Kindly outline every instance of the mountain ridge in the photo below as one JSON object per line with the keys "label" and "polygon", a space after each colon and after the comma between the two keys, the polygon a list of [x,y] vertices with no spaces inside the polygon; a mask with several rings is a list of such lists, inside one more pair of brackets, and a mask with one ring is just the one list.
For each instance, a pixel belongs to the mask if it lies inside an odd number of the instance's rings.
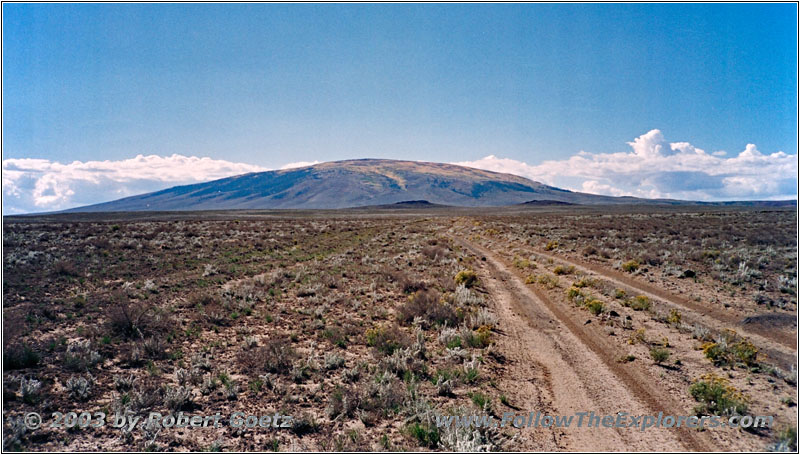
{"label": "mountain ridge", "polygon": [[154,192],[72,209],[67,212],[128,211],[170,211],[244,209],[334,209],[393,204],[406,201],[427,201],[431,204],[472,207],[513,205],[541,200],[573,204],[634,204],[650,202],[669,203],[678,201],[640,199],[631,197],[614,197],[569,191],[515,175],[444,163],[378,159],[357,159],[328,162],[297,168],[249,173],[195,184],[177,186]]}

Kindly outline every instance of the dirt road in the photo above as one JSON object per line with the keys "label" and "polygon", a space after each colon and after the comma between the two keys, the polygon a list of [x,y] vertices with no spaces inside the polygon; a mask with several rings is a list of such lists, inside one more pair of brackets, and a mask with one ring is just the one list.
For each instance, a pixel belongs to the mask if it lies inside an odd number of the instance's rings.
{"label": "dirt road", "polygon": [[788,368],[796,362],[796,334],[788,333],[784,331],[771,329],[760,329],[742,324],[743,316],[726,312],[720,308],[702,304],[673,294],[663,289],[647,284],[614,270],[584,261],[565,257],[540,250],[535,250],[536,254],[567,265],[571,265],[582,272],[595,275],[616,285],[629,292],[645,295],[669,308],[674,308],[680,310],[685,321],[702,325],[716,331],[720,331],[727,328],[735,328],[737,332],[747,337],[760,348],[761,352],[783,368]]}
{"label": "dirt road", "polygon": [[[456,236],[456,242],[477,256],[487,258],[479,264],[484,285],[494,300],[501,327],[508,333],[509,339],[503,341],[512,354],[512,377],[520,377],[512,397],[523,411],[537,411],[544,405],[545,411],[560,415],[571,415],[577,412],[593,411],[597,414],[613,415],[623,411],[632,415],[663,414],[681,415],[687,412],[665,391],[651,385],[658,380],[633,365],[616,363],[620,353],[592,326],[582,325],[574,320],[544,294],[528,287],[491,251]],[[533,447],[546,451],[554,444],[558,450],[586,451],[709,451],[713,446],[703,434],[684,427],[643,431],[627,428],[578,428],[574,427],[540,431],[533,434]]]}

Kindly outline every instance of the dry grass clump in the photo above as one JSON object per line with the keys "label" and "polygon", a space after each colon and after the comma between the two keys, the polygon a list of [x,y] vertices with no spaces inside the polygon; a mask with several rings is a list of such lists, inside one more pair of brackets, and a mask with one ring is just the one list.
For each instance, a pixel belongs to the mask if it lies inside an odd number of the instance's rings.
{"label": "dry grass clump", "polygon": [[91,375],[87,375],[86,377],[80,376],[72,376],[66,381],[64,385],[70,397],[78,401],[86,401],[91,394],[95,381]]}
{"label": "dry grass clump", "polygon": [[574,273],[575,271],[575,267],[571,265],[566,266],[560,265],[559,265],[554,268],[553,273],[556,275],[569,275]]}
{"label": "dry grass clump", "polygon": [[440,246],[436,245],[430,245],[423,248],[421,252],[424,256],[433,261],[437,261],[441,259],[448,258],[451,256],[448,250]]}
{"label": "dry grass clump", "polygon": [[515,256],[512,262],[513,266],[521,270],[532,269],[537,268],[537,264],[529,259],[519,258]]}
{"label": "dry grass clump", "polygon": [[261,374],[265,373],[286,374],[290,372],[294,362],[299,357],[290,340],[284,337],[274,337],[264,342],[263,345],[255,349],[244,351],[240,357],[244,369],[253,372]]}
{"label": "dry grass clump", "polygon": [[384,269],[383,275],[388,281],[397,285],[403,293],[410,294],[418,291],[427,289],[427,283],[414,277],[402,270]]}
{"label": "dry grass clump", "polygon": [[402,406],[408,397],[407,390],[403,383],[395,375],[383,373],[371,378],[365,378],[357,384],[337,387],[330,396],[325,412],[329,418],[335,419],[341,417],[358,417],[361,421],[370,425],[374,425],[382,418],[388,417],[399,412]]}
{"label": "dry grass clump", "polygon": [[69,260],[58,260],[53,266],[53,273],[59,276],[76,277],[80,276],[80,273],[75,263]]}
{"label": "dry grass clump", "polygon": [[117,292],[112,295],[107,314],[109,327],[111,335],[129,339],[139,339],[148,336],[159,336],[168,331],[169,323],[163,315],[158,313],[157,309],[151,304],[144,302],[133,302],[125,293]]}
{"label": "dry grass clump", "polygon": [[593,256],[598,254],[598,252],[597,248],[591,245],[585,247],[582,251],[583,256],[587,257],[589,256]]}
{"label": "dry grass clump", "polygon": [[426,327],[432,325],[440,325],[447,324],[451,326],[459,324],[459,318],[454,310],[448,303],[444,302],[440,294],[436,291],[432,290],[421,292],[419,291],[412,295],[408,299],[398,310],[398,318],[401,323],[408,324],[419,318],[424,322]]}
{"label": "dry grass clump", "polygon": [[484,300],[479,294],[463,285],[458,285],[452,295],[452,303],[458,308],[480,307],[486,304]]}
{"label": "dry grass clump", "polygon": [[545,274],[536,275],[532,275],[525,279],[526,284],[530,284],[537,283],[543,286],[548,289],[552,289],[560,286],[560,283],[558,277],[554,275],[545,273]]}
{"label": "dry grass clump", "polygon": [[89,340],[80,340],[70,344],[62,358],[63,367],[70,371],[86,371],[92,369],[103,360],[102,356],[95,350]]}
{"label": "dry grass clump", "polygon": [[365,334],[366,345],[385,355],[391,355],[398,349],[410,347],[411,343],[410,337],[396,325],[391,325],[387,326],[377,326],[367,330]]}

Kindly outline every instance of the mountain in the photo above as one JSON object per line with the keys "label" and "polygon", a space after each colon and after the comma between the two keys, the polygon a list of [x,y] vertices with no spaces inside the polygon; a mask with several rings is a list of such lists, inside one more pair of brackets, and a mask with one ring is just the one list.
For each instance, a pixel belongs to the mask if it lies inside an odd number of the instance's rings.
{"label": "mountain", "polygon": [[453,207],[451,206],[431,203],[425,200],[415,200],[411,201],[403,201],[389,204],[362,206],[358,207],[360,209],[385,209],[389,210],[404,209],[435,209]]}
{"label": "mountain", "polygon": [[554,206],[573,205],[572,203],[563,201],[547,200],[531,200],[518,205],[525,206]]}
{"label": "mountain", "polygon": [[393,204],[410,201],[426,201],[430,204],[457,206],[499,206],[544,201],[548,204],[563,202],[573,204],[620,204],[641,203],[647,200],[625,197],[621,198],[574,192],[553,187],[518,176],[449,164],[376,159],[362,159],[322,163],[302,168],[252,173],[196,184],[174,187],[160,191],[69,210],[79,212],[124,211],[220,210],[233,209],[330,209]]}

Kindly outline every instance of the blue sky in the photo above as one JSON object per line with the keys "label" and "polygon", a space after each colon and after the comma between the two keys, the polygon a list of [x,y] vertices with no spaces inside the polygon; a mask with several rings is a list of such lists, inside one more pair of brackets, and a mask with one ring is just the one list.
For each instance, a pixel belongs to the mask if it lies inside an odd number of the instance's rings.
{"label": "blue sky", "polygon": [[[797,152],[796,4],[720,5],[668,4],[384,5],[321,5],[3,4],[3,158],[5,171],[23,172],[29,185],[48,185],[19,159],[47,161],[50,174],[57,163],[131,160],[138,155],[203,157],[262,168],[279,168],[287,163],[374,157],[485,164],[488,156],[533,166],[570,159],[582,150],[594,154],[635,153],[627,143],[656,129],[671,141],[686,142],[709,153],[722,150],[735,157],[753,143],[766,156],[782,151],[791,155]],[[4,181],[4,196],[19,194],[16,206],[4,203],[4,209],[21,211],[48,208],[23,199],[32,189],[15,184],[11,194]],[[705,194],[704,199],[786,196],[781,189],[748,195]],[[58,207],[78,204],[107,194],[80,194],[72,187],[73,195]],[[615,188],[628,194],[646,194],[631,186]],[[53,183],[48,190],[56,197],[65,189]],[[182,182],[204,175],[199,167],[196,175],[177,178]],[[586,190],[585,177],[571,188]],[[609,175],[602,175],[597,184],[609,185]]]}

